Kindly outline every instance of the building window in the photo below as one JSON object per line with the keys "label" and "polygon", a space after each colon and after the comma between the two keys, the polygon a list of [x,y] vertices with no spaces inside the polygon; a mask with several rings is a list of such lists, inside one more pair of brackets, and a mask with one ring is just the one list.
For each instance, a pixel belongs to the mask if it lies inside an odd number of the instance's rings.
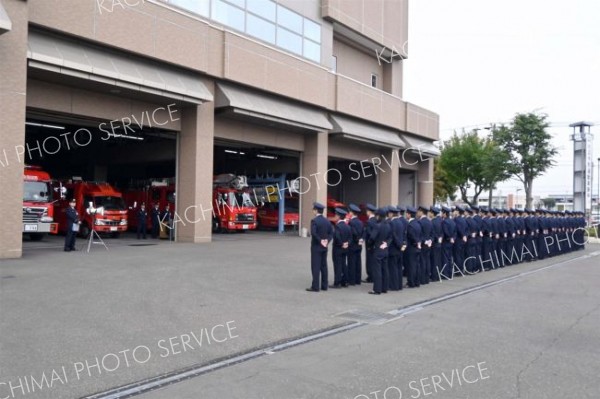
{"label": "building window", "polygon": [[241,31],[245,31],[245,15],[243,10],[236,7],[221,0],[214,0],[212,11],[212,18],[215,20],[233,28]]}
{"label": "building window", "polygon": [[278,26],[277,31],[277,45],[289,51],[297,54],[302,55],[302,37],[287,30]]}
{"label": "building window", "polygon": [[303,55],[307,58],[312,60],[316,62],[320,62],[320,53],[321,49],[320,45],[305,38],[304,41]]}
{"label": "building window", "polygon": [[276,28],[274,24],[263,19],[255,16],[251,14],[247,14],[246,27],[247,33],[253,36],[270,43],[275,45],[276,39]]}
{"label": "building window", "polygon": [[375,74],[371,74],[371,85],[373,88],[377,88],[378,80],[378,76]]}
{"label": "building window", "polygon": [[300,15],[285,8],[280,5],[277,5],[277,24],[299,34],[303,34],[303,17]]}
{"label": "building window", "polygon": [[184,0],[167,0],[167,3],[172,4],[181,8],[192,12],[206,17],[210,17],[210,1]]}
{"label": "building window", "polygon": [[318,63],[321,63],[321,25],[271,0],[162,0],[165,2],[216,21],[226,26],[247,34],[265,42],[269,43]]}
{"label": "building window", "polygon": [[268,20],[274,22],[276,21],[276,5],[273,1],[269,0],[247,0],[247,10],[255,14],[260,17]]}

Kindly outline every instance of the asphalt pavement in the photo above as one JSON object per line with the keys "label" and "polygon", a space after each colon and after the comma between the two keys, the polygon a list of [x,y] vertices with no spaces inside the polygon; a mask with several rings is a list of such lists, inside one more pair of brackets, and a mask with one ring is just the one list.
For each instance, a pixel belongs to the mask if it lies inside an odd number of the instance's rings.
{"label": "asphalt pavement", "polygon": [[[547,269],[542,268],[585,256],[600,249],[599,245],[589,245],[587,250],[542,261],[529,263],[381,296],[367,295],[370,285],[313,294],[303,291],[310,283],[308,239],[261,232],[219,236],[211,244],[196,245],[126,239],[108,240],[109,252],[95,245],[91,252],[64,253],[54,241],[27,246],[23,259],[0,261],[0,396],[36,398],[80,398],[138,382],[161,384],[168,378],[179,379],[182,371],[199,376],[144,395],[159,398],[199,397],[206,398],[260,397],[268,398],[353,397],[409,380],[484,361],[489,365],[493,376],[470,388],[505,382],[507,368],[517,368],[522,364],[508,355],[526,355],[522,340],[555,338],[562,325],[578,315],[587,303],[598,304],[592,284],[597,276],[597,258],[580,259]],[[397,310],[513,276],[512,280],[448,300],[419,305],[405,315]],[[597,313],[591,313],[577,325],[595,324],[598,328]],[[458,357],[458,348],[475,343],[468,357]],[[559,273],[563,277],[544,289],[542,281]],[[458,315],[445,307],[467,300]],[[507,390],[490,397],[514,397],[506,385]],[[456,351],[444,350],[440,343],[449,341]],[[599,366],[583,357],[581,367]],[[258,375],[242,383],[248,369]],[[525,393],[532,380],[528,378],[520,385]],[[589,340],[586,355],[591,356],[593,345]],[[550,377],[547,386],[564,389],[566,385],[554,386]],[[335,327],[347,330],[329,336]],[[488,354],[493,350],[499,350],[499,359]],[[324,386],[309,376],[321,376]],[[401,387],[405,397],[411,397],[408,388]],[[575,369],[566,367],[562,372],[571,375]],[[297,353],[301,360],[296,364],[291,356]],[[544,269],[523,277],[518,275],[539,269]],[[521,286],[520,294],[508,289]],[[421,317],[430,322],[417,326]],[[376,372],[379,377],[371,379],[369,371]],[[504,347],[512,345],[514,351],[507,352]],[[418,327],[405,330],[407,323]],[[562,364],[552,366],[560,372]]]}

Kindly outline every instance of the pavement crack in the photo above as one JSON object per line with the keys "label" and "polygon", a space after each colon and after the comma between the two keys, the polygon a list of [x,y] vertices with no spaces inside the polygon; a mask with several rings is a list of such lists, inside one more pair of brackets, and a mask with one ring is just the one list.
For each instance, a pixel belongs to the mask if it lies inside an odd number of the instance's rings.
{"label": "pavement crack", "polygon": [[516,398],[519,399],[521,398],[521,391],[522,377],[525,372],[535,363],[544,356],[544,354],[555,346],[562,338],[565,335],[578,325],[580,321],[587,317],[599,309],[600,309],[600,304],[597,304],[594,308],[579,317],[565,329],[557,334],[556,336],[548,346],[544,348],[528,363],[521,369],[517,375],[516,379],[517,379],[516,383],[517,393]]}

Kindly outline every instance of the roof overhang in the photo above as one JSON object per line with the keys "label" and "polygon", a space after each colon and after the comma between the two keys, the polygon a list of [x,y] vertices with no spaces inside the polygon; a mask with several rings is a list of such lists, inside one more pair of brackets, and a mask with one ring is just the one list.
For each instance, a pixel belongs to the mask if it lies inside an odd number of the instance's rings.
{"label": "roof overhang", "polygon": [[213,96],[205,85],[201,81],[198,75],[182,69],[169,66],[138,56],[130,54],[124,54],[114,50],[44,32],[32,30],[29,35],[28,50],[28,64],[30,68],[42,70],[90,81],[102,83],[108,85],[196,104],[213,100]]}
{"label": "roof overhang", "polygon": [[441,153],[439,149],[432,142],[425,139],[413,136],[407,134],[403,134],[402,138],[407,144],[406,149],[413,153],[421,155],[425,155],[429,157],[438,157]]}
{"label": "roof overhang", "polygon": [[400,137],[397,131],[372,124],[353,118],[336,114],[331,114],[330,119],[334,127],[330,132],[330,137],[336,137],[386,148],[401,149],[406,147],[405,143]]}
{"label": "roof overhang", "polygon": [[232,116],[253,121],[259,123],[275,126],[285,127],[303,131],[318,132],[330,130],[332,126],[324,111],[279,97],[226,83],[218,83],[216,88],[215,101],[215,109],[227,113]]}

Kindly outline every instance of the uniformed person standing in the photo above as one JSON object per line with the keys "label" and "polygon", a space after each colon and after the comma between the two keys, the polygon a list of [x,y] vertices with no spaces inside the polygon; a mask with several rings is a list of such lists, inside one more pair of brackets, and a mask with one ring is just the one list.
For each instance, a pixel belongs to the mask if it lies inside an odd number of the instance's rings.
{"label": "uniformed person standing", "polygon": [[432,238],[433,242],[431,252],[431,264],[430,279],[433,281],[440,281],[440,276],[439,272],[442,268],[442,256],[443,234],[442,220],[439,215],[440,209],[432,205],[429,212],[433,229],[432,232]]}
{"label": "uniformed person standing", "polygon": [[370,204],[366,204],[366,211],[368,218],[367,224],[364,229],[364,241],[366,244],[366,268],[367,278],[363,282],[369,283],[373,282],[372,277],[371,270],[374,263],[374,251],[375,251],[373,242],[368,238],[373,235],[371,230],[376,229],[377,224],[377,220],[375,216],[377,209],[374,205]]}
{"label": "uniformed person standing", "polygon": [[482,229],[482,223],[483,225],[482,217],[480,214],[480,207],[476,206],[472,206],[473,214],[473,220],[475,221],[475,225],[477,229],[476,239],[475,252],[474,256],[476,256],[476,269],[483,271],[481,260],[482,250],[482,240],[483,236]]}
{"label": "uniformed person standing", "polygon": [[460,271],[463,272],[465,271],[465,254],[469,231],[467,223],[464,217],[465,210],[462,206],[457,206],[455,212],[455,216],[454,220],[456,228],[457,237],[455,241],[453,251],[454,257],[454,261]]}
{"label": "uniformed person standing", "polygon": [[364,242],[363,233],[364,235],[364,227],[362,221],[357,217],[360,212],[360,208],[354,204],[350,204],[348,208],[350,217],[349,225],[351,230],[352,237],[350,243],[348,255],[348,284],[352,286],[361,284],[362,264],[362,250]]}
{"label": "uniformed person standing", "polygon": [[472,208],[466,208],[466,216],[465,220],[467,224],[469,232],[467,239],[467,243],[465,253],[465,267],[466,271],[470,274],[476,272],[476,252],[477,240],[476,238],[478,234],[477,224],[474,218],[473,219],[474,212]]}
{"label": "uniformed person standing", "polygon": [[481,225],[482,239],[482,249],[481,260],[482,270],[488,270],[494,267],[494,261],[491,249],[491,242],[493,239],[494,233],[492,228],[491,215],[492,217],[491,210],[486,208],[481,208],[481,211],[484,215],[482,219]]}
{"label": "uniformed person standing", "polygon": [[333,238],[333,228],[328,219],[323,216],[325,206],[315,201],[313,207],[314,217],[311,222],[311,264],[312,282],[311,287],[306,289],[308,292],[319,292],[319,282],[320,284],[320,289],[326,291],[328,288],[328,275],[327,260],[328,244]]}
{"label": "uniformed person standing", "polygon": [[388,252],[392,237],[391,232],[390,225],[386,220],[387,213],[385,208],[376,210],[377,220],[377,229],[372,231],[372,239],[374,247],[374,261],[372,269],[373,290],[368,293],[378,295],[387,292],[383,272],[384,263],[387,263]]}
{"label": "uniformed person standing", "polygon": [[424,206],[419,206],[417,213],[417,218],[421,226],[422,233],[421,240],[422,245],[421,250],[420,263],[421,267],[420,274],[420,284],[422,285],[429,284],[429,282],[431,271],[431,253],[433,242],[433,226],[430,219],[427,216],[428,208]]}
{"label": "uniformed person standing", "polygon": [[137,239],[139,240],[142,235],[144,240],[145,238],[146,240],[147,226],[147,212],[145,206],[146,205],[142,203],[137,213]]}
{"label": "uniformed person standing", "polygon": [[396,291],[402,290],[403,284],[403,254],[406,248],[406,227],[403,218],[398,215],[400,211],[397,207],[391,206],[387,208],[390,216],[390,225],[392,236],[392,240],[390,245],[388,258],[389,280],[389,290]]}
{"label": "uniformed person standing", "polygon": [[332,254],[334,269],[334,284],[328,287],[337,289],[343,287],[347,287],[349,279],[348,274],[348,254],[350,243],[352,236],[351,230],[345,220],[347,213],[344,209],[339,208],[335,208],[334,223],[335,221],[335,230],[333,240]]}
{"label": "uniformed person standing", "polygon": [[64,252],[76,251],[75,245],[77,232],[79,231],[79,224],[80,224],[78,212],[75,208],[76,202],[74,198],[69,201],[69,206],[66,210],[66,233],[64,247]]}
{"label": "uniformed person standing", "polygon": [[452,210],[448,207],[444,206],[442,208],[442,218],[443,242],[442,246],[443,258],[443,264],[438,273],[442,279],[452,279],[454,270],[453,249],[456,238],[456,225],[454,221],[451,217]]}
{"label": "uniformed person standing", "polygon": [[407,234],[407,245],[405,261],[405,265],[407,268],[407,286],[411,288],[418,287],[420,286],[420,275],[421,269],[420,264],[421,244],[422,240],[421,233],[421,225],[415,218],[417,211],[414,207],[407,207],[406,215],[408,219]]}
{"label": "uniformed person standing", "polygon": [[151,235],[153,239],[159,238],[160,224],[160,213],[159,204],[155,203],[153,208],[151,212]]}

